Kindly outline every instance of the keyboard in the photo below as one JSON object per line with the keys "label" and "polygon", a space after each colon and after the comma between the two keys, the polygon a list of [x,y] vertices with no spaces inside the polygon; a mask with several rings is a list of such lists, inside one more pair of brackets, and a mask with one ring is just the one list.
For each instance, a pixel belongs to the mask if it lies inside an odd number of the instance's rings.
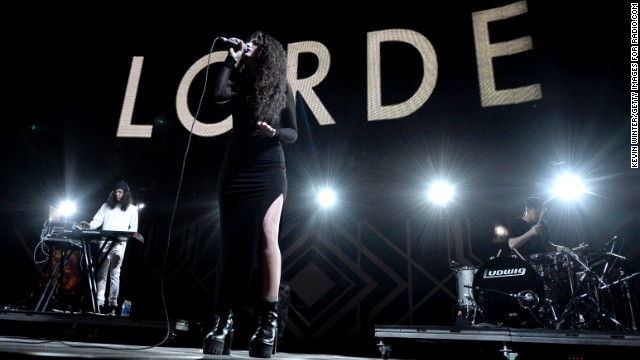
{"label": "keyboard", "polygon": [[124,231],[117,231],[94,229],[83,229],[78,223],[72,222],[68,222],[52,221],[50,220],[45,223],[42,232],[41,239],[45,241],[53,241],[62,242],[72,240],[80,240],[85,239],[89,240],[107,238],[125,238],[129,239],[134,238],[140,241],[142,236],[136,232]]}

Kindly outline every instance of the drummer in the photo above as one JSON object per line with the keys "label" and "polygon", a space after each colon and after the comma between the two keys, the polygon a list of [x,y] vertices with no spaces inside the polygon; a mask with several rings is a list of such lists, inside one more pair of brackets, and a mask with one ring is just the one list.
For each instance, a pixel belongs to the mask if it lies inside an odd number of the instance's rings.
{"label": "drummer", "polygon": [[526,259],[533,254],[552,252],[557,249],[552,245],[549,231],[546,220],[542,219],[546,209],[541,199],[537,197],[531,197],[526,200],[524,213],[522,216],[512,219],[509,225],[508,249],[512,255],[518,255]]}

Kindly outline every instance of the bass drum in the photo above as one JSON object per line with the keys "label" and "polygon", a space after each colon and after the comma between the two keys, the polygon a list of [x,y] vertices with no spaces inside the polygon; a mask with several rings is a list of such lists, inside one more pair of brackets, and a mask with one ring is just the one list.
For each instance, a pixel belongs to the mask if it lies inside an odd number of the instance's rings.
{"label": "bass drum", "polygon": [[531,327],[539,324],[534,317],[545,301],[545,290],[543,278],[526,261],[513,257],[496,257],[479,267],[473,281],[473,294],[482,315],[487,322],[502,325],[516,327]]}

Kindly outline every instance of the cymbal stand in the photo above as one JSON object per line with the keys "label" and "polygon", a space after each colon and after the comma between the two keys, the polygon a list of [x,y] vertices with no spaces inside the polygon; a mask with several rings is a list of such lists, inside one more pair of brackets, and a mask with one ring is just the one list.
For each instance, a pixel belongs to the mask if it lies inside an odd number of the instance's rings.
{"label": "cymbal stand", "polygon": [[[621,284],[622,294],[626,301],[624,304],[625,310],[627,313],[630,324],[630,329],[637,332],[636,315],[634,311],[636,301],[635,294],[631,289],[631,285],[628,280],[640,275],[640,271],[632,274],[619,279],[607,285],[599,288],[602,289],[608,289],[614,285]],[[623,328],[624,331],[628,329]]]}
{"label": "cymbal stand", "polygon": [[[605,281],[597,283],[593,281],[593,277],[585,276],[586,278],[585,284],[587,285],[587,293],[593,295],[597,303],[608,307],[610,318],[617,321],[616,314],[613,301],[614,295],[611,290],[611,285]],[[604,261],[604,266],[599,279],[610,279],[609,275],[611,275],[617,258],[615,258],[612,264],[607,260]],[[589,264],[589,268],[593,270],[595,267]],[[604,254],[610,254],[609,252]]]}
{"label": "cymbal stand", "polygon": [[[574,281],[575,272],[573,268],[573,262],[568,261],[572,259],[567,258],[568,262],[567,266],[569,278],[569,282],[571,293],[571,299],[565,308],[556,325],[556,329],[560,329],[568,316],[574,316],[577,318],[579,327],[583,327],[588,325],[584,316],[580,311],[580,304],[586,308],[596,312],[597,317],[609,320],[618,326],[622,327],[622,324],[604,310],[599,302],[589,295],[594,292],[588,292],[584,294],[577,294],[576,284]],[[580,257],[571,250],[562,246],[558,246],[559,250],[567,255],[578,263],[585,273],[594,277],[602,289],[609,286],[602,278],[592,271],[590,267],[581,260]],[[589,302],[585,301],[585,297]],[[595,304],[595,310],[593,306]]]}
{"label": "cymbal stand", "polygon": [[479,308],[484,301],[484,289],[479,289],[479,297],[475,307],[474,306],[473,316],[471,322],[472,326],[473,325],[477,324],[478,317],[477,316]]}
{"label": "cymbal stand", "polygon": [[[634,331],[637,331],[636,318],[636,314],[634,310],[637,305],[637,300],[635,297],[635,291],[631,289],[634,286],[628,281],[640,274],[640,271],[626,276],[625,271],[621,270],[616,274],[618,279],[605,286],[602,286],[598,289],[606,289],[608,294],[613,298],[611,294],[611,289],[614,285],[621,284],[620,288],[623,301],[623,305],[627,321],[628,328]],[[611,243],[611,247],[608,250],[605,245],[603,254],[613,258],[613,264],[609,267],[609,261],[606,261],[603,271],[603,277],[610,273],[614,268],[614,266],[618,260],[625,260],[627,259],[623,256],[614,252],[616,245],[615,239],[618,237],[614,236],[608,243]],[[615,309],[612,310],[615,314]]]}
{"label": "cymbal stand", "polygon": [[627,308],[628,313],[628,317],[630,324],[630,329],[633,331],[637,331],[638,329],[636,325],[636,315],[634,311],[634,307],[635,299],[633,294],[630,290],[631,286],[628,280],[632,277],[637,276],[640,272],[634,274],[623,279],[622,284],[622,293],[626,299],[626,303],[625,307]]}

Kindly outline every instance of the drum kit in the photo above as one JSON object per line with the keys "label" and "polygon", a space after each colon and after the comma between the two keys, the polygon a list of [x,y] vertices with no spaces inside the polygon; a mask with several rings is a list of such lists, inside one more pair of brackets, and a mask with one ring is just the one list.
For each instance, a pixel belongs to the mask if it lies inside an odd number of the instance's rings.
{"label": "drum kit", "polygon": [[480,266],[463,266],[450,260],[448,265],[456,274],[458,316],[473,324],[490,324],[511,327],[586,330],[602,330],[637,331],[638,318],[636,293],[637,289],[632,281],[640,272],[632,272],[625,257],[613,252],[614,248],[589,253],[587,244],[575,248],[557,247],[558,252],[534,254],[527,258],[520,256],[495,256]]}

